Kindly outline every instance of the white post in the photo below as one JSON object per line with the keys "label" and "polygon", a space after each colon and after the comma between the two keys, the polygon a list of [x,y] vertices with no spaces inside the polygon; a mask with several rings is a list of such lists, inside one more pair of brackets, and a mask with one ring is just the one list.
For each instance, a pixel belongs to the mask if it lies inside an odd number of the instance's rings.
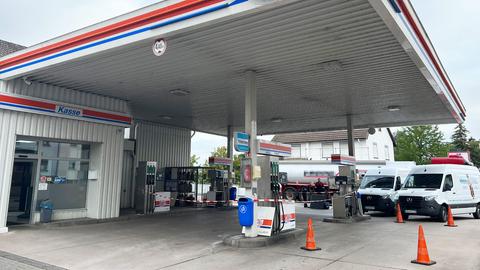
{"label": "white post", "polygon": [[[256,75],[255,71],[248,70],[245,73],[246,86],[245,91],[245,131],[250,137],[250,147],[251,169],[252,175],[257,163],[257,98],[256,79]],[[255,201],[254,206],[254,222],[253,226],[249,227],[244,227],[245,237],[258,237],[256,221],[257,219],[257,204]],[[247,197],[254,199],[256,194],[257,184],[256,180],[251,177],[252,181],[251,188],[246,189]]]}

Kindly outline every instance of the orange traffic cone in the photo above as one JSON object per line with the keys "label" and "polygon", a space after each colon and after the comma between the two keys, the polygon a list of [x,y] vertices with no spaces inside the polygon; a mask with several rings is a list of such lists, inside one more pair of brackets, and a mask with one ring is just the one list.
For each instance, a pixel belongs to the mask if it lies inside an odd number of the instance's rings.
{"label": "orange traffic cone", "polygon": [[455,224],[454,221],[452,213],[450,206],[448,208],[448,217],[447,224],[445,226],[452,227],[456,227],[459,226]]}
{"label": "orange traffic cone", "polygon": [[427,248],[426,242],[422,225],[419,225],[418,240],[417,259],[411,261],[412,263],[426,265],[432,265],[436,263],[435,261],[430,260],[430,259]]}
{"label": "orange traffic cone", "polygon": [[306,239],[306,243],[305,247],[302,247],[300,248],[308,251],[312,251],[321,250],[321,248],[317,248],[316,246],[314,232],[312,224],[312,220],[310,217],[308,220],[308,225]]}
{"label": "orange traffic cone", "polygon": [[397,206],[396,221],[394,222],[399,223],[405,223],[403,219],[403,217],[401,211],[400,203],[397,203]]}

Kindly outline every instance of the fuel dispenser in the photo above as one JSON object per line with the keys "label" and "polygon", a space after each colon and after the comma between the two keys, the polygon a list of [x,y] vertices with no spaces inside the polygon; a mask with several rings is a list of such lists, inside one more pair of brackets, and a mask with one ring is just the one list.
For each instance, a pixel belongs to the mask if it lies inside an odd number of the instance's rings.
{"label": "fuel dispenser", "polygon": [[333,207],[333,219],[348,219],[363,215],[360,210],[359,201],[354,191],[356,176],[356,170],[355,166],[351,165],[347,165],[345,166],[339,166],[339,175],[335,177],[335,182],[339,189],[339,194],[333,197],[332,201]]}
{"label": "fuel dispenser", "polygon": [[135,184],[135,208],[137,213],[146,214],[152,214],[154,211],[154,198],[155,188],[157,177],[157,172],[158,166],[157,162],[151,161],[141,161],[138,165]]}
{"label": "fuel dispenser", "polygon": [[228,170],[212,170],[214,169],[208,171],[208,177],[210,181],[210,189],[207,193],[207,201],[217,201],[214,206],[222,206],[229,198],[229,179]]}
{"label": "fuel dispenser", "polygon": [[[256,211],[255,215],[258,235],[269,236],[280,233],[281,231],[295,228],[295,208],[293,204],[285,205],[282,199],[278,157],[266,156],[257,156],[257,164],[260,172],[260,176],[257,180],[257,186],[256,193],[258,200],[258,207],[253,207],[253,211]],[[251,213],[245,209],[248,209],[243,202],[248,202],[242,198],[239,202],[239,218],[240,216]],[[242,179],[248,184],[249,180]],[[250,165],[247,161],[244,165]],[[245,226],[243,231],[245,234]]]}

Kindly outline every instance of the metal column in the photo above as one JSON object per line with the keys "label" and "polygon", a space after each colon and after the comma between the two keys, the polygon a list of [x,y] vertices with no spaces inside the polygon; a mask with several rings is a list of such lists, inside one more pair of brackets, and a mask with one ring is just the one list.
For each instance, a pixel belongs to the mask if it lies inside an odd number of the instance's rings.
{"label": "metal column", "polygon": [[[246,87],[245,88],[245,131],[250,137],[250,153],[252,173],[257,165],[257,100],[256,77],[256,73],[250,70],[245,72]],[[251,227],[244,227],[245,237],[257,237],[258,235],[256,221]],[[253,199],[255,195],[257,187],[257,182],[252,176],[252,187],[246,190],[246,195]],[[254,203],[254,222],[257,218],[257,203]]]}
{"label": "metal column", "polygon": [[[250,154],[252,170],[257,166],[257,100],[256,77],[256,73],[250,70],[245,73],[246,84],[245,95],[245,129],[246,133],[250,135]],[[256,181],[252,177],[252,191],[255,192],[257,185]]]}
{"label": "metal column", "polygon": [[[232,175],[233,169],[233,130],[232,126],[229,125],[227,128],[227,157],[231,159],[232,161],[232,162],[229,167],[229,179],[233,179],[233,173]],[[233,184],[233,181],[230,182]]]}
{"label": "metal column", "polygon": [[348,144],[348,148],[349,156],[355,157],[355,147],[354,136],[353,132],[354,132],[353,124],[351,115],[347,115],[347,128]]}

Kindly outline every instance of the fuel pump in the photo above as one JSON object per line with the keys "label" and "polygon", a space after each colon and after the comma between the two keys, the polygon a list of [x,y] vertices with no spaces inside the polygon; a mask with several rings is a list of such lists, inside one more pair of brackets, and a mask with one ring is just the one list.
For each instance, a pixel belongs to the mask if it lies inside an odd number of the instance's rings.
{"label": "fuel pump", "polygon": [[154,197],[155,188],[157,177],[157,162],[153,161],[141,161],[138,165],[135,184],[135,208],[138,213],[145,214],[152,214],[154,211]]}
{"label": "fuel pump", "polygon": [[283,223],[281,218],[285,216],[281,194],[281,188],[279,170],[279,165],[278,161],[270,161],[271,173],[270,179],[271,183],[271,188],[272,196],[274,200],[273,204],[275,209],[274,221],[272,231],[273,234],[278,234],[283,230],[284,226],[284,221]]}
{"label": "fuel pump", "polygon": [[359,201],[354,190],[355,183],[356,177],[356,169],[354,165],[339,166],[339,175],[335,177],[335,182],[339,189],[339,194],[333,197],[332,201],[333,205],[333,218],[338,219],[347,219],[356,218],[362,216],[359,205]]}

